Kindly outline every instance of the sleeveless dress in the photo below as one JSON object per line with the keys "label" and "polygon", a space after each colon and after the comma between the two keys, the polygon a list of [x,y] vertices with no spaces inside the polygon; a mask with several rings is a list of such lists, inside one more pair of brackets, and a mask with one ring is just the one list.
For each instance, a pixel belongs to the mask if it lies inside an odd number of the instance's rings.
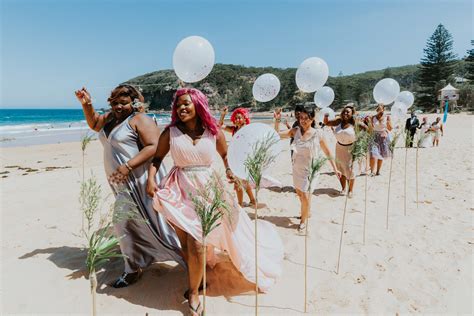
{"label": "sleeveless dress", "polygon": [[352,156],[351,151],[352,145],[356,139],[354,127],[351,125],[344,129],[342,127],[340,123],[335,129],[334,133],[337,141],[336,146],[335,162],[338,169],[342,174],[342,175],[348,179],[354,179],[354,172],[351,173],[352,161]]}
{"label": "sleeveless dress", "polygon": [[[146,193],[146,186],[150,161],[143,164],[132,170],[126,183],[121,185],[110,184],[116,199],[115,206],[124,211],[134,211],[130,208],[138,208],[139,219],[128,219],[114,225],[116,236],[124,236],[120,240],[120,247],[122,254],[126,255],[125,266],[127,272],[137,271],[138,267],[144,268],[155,262],[176,261],[184,265],[180,252],[179,240],[174,230],[161,215],[157,214],[153,208],[153,201]],[[103,128],[99,133],[99,137],[104,149],[104,164],[105,172],[108,178],[115,171],[117,167],[137,155],[142,146],[137,133],[129,124],[130,119],[137,114],[134,113],[113,129],[107,137]],[[157,174],[157,182],[166,175],[164,167]]]}
{"label": "sleeveless dress", "polygon": [[434,134],[433,136],[434,140],[438,140],[439,141],[441,137],[441,122],[438,123],[434,124],[433,124],[432,128],[434,129]]}
{"label": "sleeveless dress", "polygon": [[[315,129],[311,135],[306,135],[303,139],[299,125],[294,136],[294,141],[292,145],[293,154],[292,159],[293,182],[295,188],[306,193],[308,191],[310,183],[308,177],[310,173],[310,165],[312,158],[316,158],[321,156],[321,152],[319,143],[322,137],[322,131],[319,129]],[[316,181],[318,176],[315,176],[312,183],[313,185]]]}
{"label": "sleeveless dress", "polygon": [[387,120],[384,115],[380,121],[374,116],[372,119],[373,126],[375,134],[374,141],[371,147],[370,153],[371,157],[380,160],[390,157],[391,155],[389,147],[389,132],[387,128]]}
{"label": "sleeveless dress", "polygon": [[[154,198],[154,209],[159,212],[171,223],[189,234],[196,240],[202,242],[202,234],[201,221],[195,210],[190,194],[195,194],[197,189],[204,187],[215,173],[211,167],[216,151],[216,137],[206,129],[200,140],[195,145],[189,136],[173,126],[170,130],[170,152],[175,165],[171,170],[167,177],[162,180],[160,187]],[[233,264],[249,282],[255,282],[254,223],[240,207],[232,194],[223,193],[230,208],[230,216],[223,216],[220,225],[207,236],[206,242],[229,256]],[[259,288],[263,291],[267,291],[282,273],[283,245],[274,225],[262,220],[258,220],[258,271]],[[207,262],[212,266],[212,253]]]}
{"label": "sleeveless dress", "polygon": [[420,148],[427,148],[432,146],[433,141],[431,132],[429,132],[430,125],[427,123],[422,123],[420,127],[420,134],[419,132],[420,137],[424,137],[423,138],[422,142],[418,144]]}

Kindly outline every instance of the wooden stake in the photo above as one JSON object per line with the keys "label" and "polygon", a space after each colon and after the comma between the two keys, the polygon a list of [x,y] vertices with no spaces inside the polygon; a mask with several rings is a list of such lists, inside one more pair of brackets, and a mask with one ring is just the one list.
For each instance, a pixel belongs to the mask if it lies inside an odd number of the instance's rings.
{"label": "wooden stake", "polygon": [[[345,221],[347,205],[349,192],[349,183],[347,186],[348,188],[346,194],[345,204],[344,209],[342,222],[341,229],[340,239],[338,255],[338,259],[337,263],[336,274],[340,273],[339,272],[340,262],[341,255],[342,245],[344,230]],[[352,166],[350,174],[352,174],[353,170]]]}
{"label": "wooden stake", "polygon": [[97,314],[96,309],[96,296],[97,282],[97,278],[95,270],[93,270],[90,274],[89,276],[90,280],[91,293],[92,297],[92,315],[94,316]]}
{"label": "wooden stake", "polygon": [[258,315],[258,290],[259,292],[258,283],[258,257],[257,236],[257,224],[258,216],[257,212],[258,206],[258,193],[256,190],[255,201],[256,199],[255,208],[255,315]]}
{"label": "wooden stake", "polygon": [[203,233],[203,252],[204,250],[203,259],[203,302],[203,315],[207,314],[206,313],[206,263],[207,257],[206,259],[207,253],[206,241],[206,237]]}
{"label": "wooden stake", "polygon": [[416,149],[416,202],[417,208],[418,210],[419,198],[419,185],[418,176],[419,172],[418,167],[418,146]]}
{"label": "wooden stake", "polygon": [[388,186],[388,190],[387,207],[386,224],[386,228],[388,231],[389,215],[389,209],[390,197],[391,179],[392,173],[393,157],[393,153],[390,162],[389,180]]}
{"label": "wooden stake", "polygon": [[306,226],[305,231],[305,255],[304,266],[305,264],[304,271],[305,278],[304,282],[305,284],[304,303],[304,313],[307,313],[307,238],[308,234],[309,218],[307,218]]}
{"label": "wooden stake", "polygon": [[404,185],[404,216],[408,215],[407,214],[407,159],[408,149],[406,146],[405,159],[405,168]]}
{"label": "wooden stake", "polygon": [[364,218],[363,235],[363,243],[365,246],[366,236],[366,228],[367,210],[367,200],[368,182],[368,177],[367,172],[366,170],[365,179],[365,201]]}

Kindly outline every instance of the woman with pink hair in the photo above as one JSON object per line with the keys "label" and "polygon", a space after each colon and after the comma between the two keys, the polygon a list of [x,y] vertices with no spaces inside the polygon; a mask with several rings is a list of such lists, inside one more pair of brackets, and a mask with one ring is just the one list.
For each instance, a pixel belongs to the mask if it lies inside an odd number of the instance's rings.
{"label": "woman with pink hair", "polygon": [[[160,136],[157,150],[149,170],[147,189],[148,196],[153,197],[155,210],[161,213],[174,228],[179,238],[182,249],[182,255],[188,266],[188,302],[191,315],[201,315],[202,309],[199,299],[199,286],[202,282],[203,272],[202,229],[201,222],[191,198],[200,188],[204,188],[216,173],[211,167],[217,150],[226,168],[226,176],[231,182],[235,180],[227,161],[227,146],[224,134],[218,127],[208,108],[208,101],[204,94],[196,89],[179,89],[175,95],[172,106],[172,122]],[[229,206],[229,210],[220,220],[220,225],[206,237],[208,243],[207,254],[208,264],[212,265],[215,249],[219,249],[222,254],[227,254],[235,267],[248,281],[255,283],[256,277],[254,252],[253,247],[255,243],[254,224],[246,213],[230,195],[224,192],[223,197]],[[283,244],[273,224],[262,220],[257,220],[259,235],[258,244],[258,285],[260,290],[267,291],[281,274],[283,255]],[[168,151],[170,152],[175,165],[158,186],[154,177]]]}
{"label": "woman with pink hair", "polygon": [[221,115],[220,119],[219,124],[225,131],[232,133],[232,136],[241,128],[246,125],[250,124],[250,118],[249,113],[247,109],[241,107],[237,108],[232,112],[231,117],[230,119],[233,124],[232,126],[224,125],[224,122],[225,116],[228,112],[228,108],[226,105],[221,111]]}
{"label": "woman with pink hair", "polygon": [[[226,115],[228,111],[228,107],[226,105],[221,111],[221,115],[219,123],[219,126],[226,131],[232,133],[232,136],[244,126],[250,124],[250,119],[249,114],[247,109],[240,107],[234,110],[231,115],[230,121],[234,124],[230,126],[224,124],[225,115]],[[251,187],[247,180],[239,179],[234,183],[234,189],[236,192],[239,205],[243,207],[243,188],[244,186],[250,201],[248,205],[249,206],[255,205],[256,201]]]}

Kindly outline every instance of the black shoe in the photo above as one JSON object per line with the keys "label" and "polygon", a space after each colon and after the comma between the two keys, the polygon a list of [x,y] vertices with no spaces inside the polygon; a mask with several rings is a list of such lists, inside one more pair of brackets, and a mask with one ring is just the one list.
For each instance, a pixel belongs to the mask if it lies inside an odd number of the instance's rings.
{"label": "black shoe", "polygon": [[124,272],[121,277],[118,278],[112,285],[112,287],[117,288],[123,288],[137,282],[140,278],[142,274],[142,272],[140,268],[138,271],[131,273]]}

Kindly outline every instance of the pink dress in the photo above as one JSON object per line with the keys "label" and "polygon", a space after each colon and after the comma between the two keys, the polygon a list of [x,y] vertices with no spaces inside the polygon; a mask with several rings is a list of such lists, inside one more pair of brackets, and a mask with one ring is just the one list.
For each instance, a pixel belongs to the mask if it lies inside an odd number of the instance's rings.
{"label": "pink dress", "polygon": [[[171,170],[167,177],[162,180],[160,187],[154,198],[154,208],[163,215],[171,223],[191,235],[195,239],[201,242],[202,236],[201,221],[188,194],[196,192],[196,188],[204,187],[215,171],[211,167],[216,150],[216,137],[206,130],[200,140],[194,145],[192,139],[175,127],[170,127],[170,152],[175,165]],[[220,250],[228,254],[233,264],[249,282],[255,283],[254,223],[239,206],[236,199],[226,193],[226,199],[231,209],[231,215],[223,217],[220,225],[210,233],[206,239],[207,243],[215,247],[216,251]],[[258,281],[260,290],[267,291],[281,274],[283,255],[283,244],[273,224],[259,219],[258,224]]]}

